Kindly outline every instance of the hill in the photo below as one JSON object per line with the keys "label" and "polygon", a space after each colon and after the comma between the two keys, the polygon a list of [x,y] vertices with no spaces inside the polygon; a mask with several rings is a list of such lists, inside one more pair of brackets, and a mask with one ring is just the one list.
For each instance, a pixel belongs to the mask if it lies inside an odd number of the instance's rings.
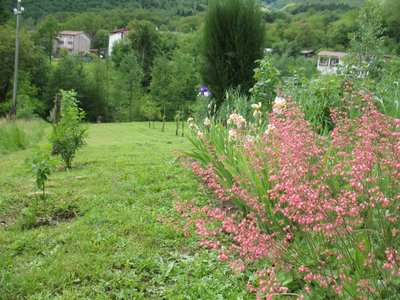
{"label": "hill", "polygon": [[[107,10],[120,8],[135,9],[144,9],[161,10],[170,15],[183,14],[190,15],[205,9],[207,0],[180,0],[176,1],[170,0],[89,0],[85,1],[77,0],[67,0],[61,1],[43,0],[39,1],[33,0],[22,0],[23,7],[25,8],[24,16],[37,20],[49,14],[60,12],[74,12],[97,11]],[[5,0],[6,5],[11,11],[15,4],[16,0]]]}
{"label": "hill", "polygon": [[273,8],[287,8],[295,6],[295,7],[304,6],[316,6],[314,7],[321,6],[331,6],[332,4],[349,6],[350,7],[358,7],[366,0],[262,0],[262,2]]}

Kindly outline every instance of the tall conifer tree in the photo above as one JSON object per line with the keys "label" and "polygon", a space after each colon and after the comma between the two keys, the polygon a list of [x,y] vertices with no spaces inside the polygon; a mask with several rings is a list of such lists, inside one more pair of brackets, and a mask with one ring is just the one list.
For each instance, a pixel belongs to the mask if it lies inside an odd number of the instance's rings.
{"label": "tall conifer tree", "polygon": [[202,71],[202,77],[205,84],[207,84],[213,94],[216,98],[218,107],[224,100],[225,91],[229,88],[234,87],[239,87],[242,92],[247,93],[253,84],[253,70],[256,66],[255,61],[263,56],[263,50],[265,34],[265,29],[258,2],[255,0],[212,0],[209,5],[205,19],[203,42],[203,47],[204,65]]}

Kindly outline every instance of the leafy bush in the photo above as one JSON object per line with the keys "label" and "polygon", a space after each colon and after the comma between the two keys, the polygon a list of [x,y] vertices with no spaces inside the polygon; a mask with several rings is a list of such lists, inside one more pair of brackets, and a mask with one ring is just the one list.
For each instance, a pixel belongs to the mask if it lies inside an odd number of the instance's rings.
{"label": "leafy bush", "polygon": [[76,92],[72,91],[65,91],[61,90],[62,99],[61,104],[61,118],[59,123],[53,125],[53,131],[50,140],[52,144],[52,150],[53,154],[60,155],[65,163],[67,168],[70,168],[72,161],[77,150],[85,144],[84,138],[86,138],[87,126],[83,124],[84,112],[78,107],[78,103],[76,99]]}
{"label": "leafy bush", "polygon": [[332,108],[342,108],[343,106],[342,100],[345,92],[351,93],[352,83],[350,82],[346,83],[346,91],[343,90],[344,79],[335,75],[327,76],[323,76],[311,79],[306,78],[301,72],[297,72],[291,77],[286,79],[285,85],[281,91],[287,93],[297,100],[301,107],[305,115],[305,119],[310,122],[313,128],[317,133],[326,134],[333,129],[333,126],[330,113]]}
{"label": "leafy bush", "polygon": [[257,60],[258,66],[254,71],[254,78],[256,82],[254,86],[250,90],[252,97],[253,102],[264,102],[270,108],[272,102],[276,95],[276,91],[277,87],[280,82],[279,75],[279,71],[270,64],[268,57],[264,57],[263,59]]}
{"label": "leafy bush", "polygon": [[37,117],[42,114],[43,114],[44,109],[44,105],[41,101],[37,99],[33,99],[26,95],[20,95],[18,96],[17,109],[17,118],[30,119]]}
{"label": "leafy bush", "polygon": [[352,106],[346,111],[337,110],[331,114],[334,127],[329,136],[321,136],[315,133],[299,108],[282,97],[277,97],[273,105],[273,112],[267,115],[269,122],[259,113],[260,105],[253,105],[255,117],[263,121],[250,123],[238,114],[232,114],[226,124],[211,122],[200,130],[197,126],[190,126],[198,132],[192,140],[196,150],[188,154],[198,161],[190,165],[214,193],[218,201],[201,208],[196,207],[190,203],[182,203],[178,208],[189,222],[193,224],[202,238],[201,244],[219,250],[219,259],[230,261],[231,267],[240,272],[247,267],[256,271],[248,285],[258,298],[289,295],[296,296],[300,299],[367,298],[390,299],[399,292],[400,269],[399,198],[400,152],[399,143],[400,121],[377,111],[370,94],[358,93],[356,98],[358,109],[356,114]]}

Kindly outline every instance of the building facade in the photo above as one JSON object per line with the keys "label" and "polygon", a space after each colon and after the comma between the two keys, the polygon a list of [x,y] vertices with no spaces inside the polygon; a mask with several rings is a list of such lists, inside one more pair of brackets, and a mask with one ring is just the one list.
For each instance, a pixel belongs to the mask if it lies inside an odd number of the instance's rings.
{"label": "building facade", "polygon": [[109,38],[108,55],[110,56],[114,47],[115,43],[125,38],[129,32],[128,28],[122,28],[124,29],[119,29],[109,33]]}
{"label": "building facade", "polygon": [[317,70],[321,72],[323,74],[337,74],[338,70],[338,66],[343,63],[343,58],[348,54],[344,52],[324,51],[320,51],[318,54],[318,59]]}
{"label": "building facade", "polygon": [[89,37],[85,33],[81,31],[70,31],[66,30],[61,32],[60,33],[56,41],[57,45],[57,54],[62,49],[67,49],[71,53],[76,55],[91,51],[90,50],[90,46],[91,42]]}

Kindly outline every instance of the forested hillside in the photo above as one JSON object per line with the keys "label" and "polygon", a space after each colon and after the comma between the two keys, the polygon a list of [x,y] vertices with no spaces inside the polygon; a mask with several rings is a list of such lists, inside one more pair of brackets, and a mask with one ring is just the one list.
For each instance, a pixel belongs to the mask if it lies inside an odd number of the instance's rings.
{"label": "forested hillside", "polygon": [[328,6],[333,4],[350,6],[351,7],[357,7],[364,2],[366,1],[364,0],[263,0],[261,1],[276,8],[281,8],[287,6],[314,6],[318,7],[319,6]]}
{"label": "forested hillside", "polygon": [[[170,0],[89,0],[85,1],[77,0],[69,0],[61,1],[43,0],[39,1],[33,0],[23,0],[23,5],[26,9],[25,14],[27,18],[32,17],[35,21],[46,15],[58,12],[73,12],[96,11],[119,8],[131,8],[156,9],[163,10],[167,13],[173,15],[178,14],[185,14],[187,15],[194,14],[205,9],[206,0],[180,0],[176,1]],[[12,0],[5,0],[9,9],[12,9],[16,1]]]}

